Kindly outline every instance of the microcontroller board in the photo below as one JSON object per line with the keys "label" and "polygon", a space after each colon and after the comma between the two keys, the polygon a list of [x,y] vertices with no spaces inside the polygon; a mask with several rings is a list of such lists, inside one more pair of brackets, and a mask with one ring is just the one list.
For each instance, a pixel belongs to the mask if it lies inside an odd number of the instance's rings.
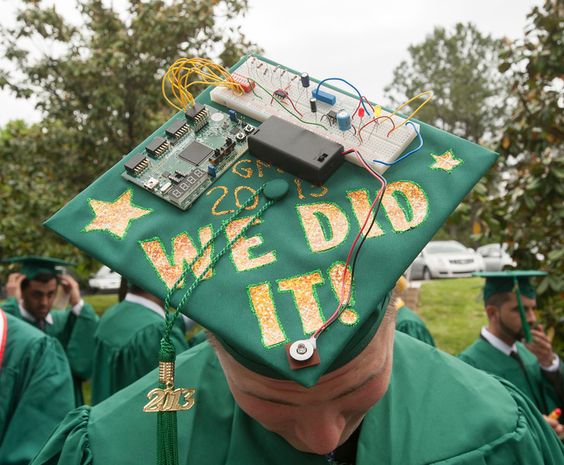
{"label": "microcontroller board", "polygon": [[125,159],[122,177],[179,208],[185,210],[223,174],[248,148],[247,137],[255,131],[255,127],[224,112],[207,105],[197,104],[184,113],[180,112],[167,123],[161,133],[157,132],[145,143],[144,150]]}

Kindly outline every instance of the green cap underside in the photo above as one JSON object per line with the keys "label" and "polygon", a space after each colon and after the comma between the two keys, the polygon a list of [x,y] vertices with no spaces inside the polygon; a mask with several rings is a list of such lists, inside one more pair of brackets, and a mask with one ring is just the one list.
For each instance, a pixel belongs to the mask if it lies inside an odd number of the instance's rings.
{"label": "green cap underside", "polygon": [[517,280],[521,294],[529,298],[534,299],[536,295],[535,289],[530,280],[531,277],[547,276],[546,272],[531,270],[507,270],[509,271],[489,272],[480,272],[474,273],[475,276],[484,277],[486,280],[483,291],[484,301],[487,301],[493,294],[512,292],[515,290],[515,280]]}
{"label": "green cap underside", "polygon": [[[440,227],[448,216],[495,160],[496,154],[474,144],[421,123],[424,146],[419,152],[387,171],[385,176],[391,186],[406,183],[423,193],[419,201],[428,205],[415,226],[402,229],[398,215],[410,219],[422,213],[399,194],[395,195],[399,211],[381,208],[374,231],[380,232],[366,239],[356,267],[351,306],[358,316],[357,323],[350,325],[337,321],[317,340],[321,365],[296,371],[289,369],[284,344],[312,335],[305,330],[304,322],[308,317],[298,310],[295,296],[303,289],[296,282],[309,279],[301,309],[313,309],[308,315],[325,321],[338,306],[338,290],[332,285],[331,271],[344,262],[360,224],[350,197],[352,191],[359,198],[366,192],[371,203],[379,186],[372,176],[351,163],[345,163],[329,178],[324,187],[312,186],[289,175],[261,165],[250,154],[242,155],[239,167],[226,173],[188,211],[183,212],[121,178],[123,162],[117,164],[46,222],[47,226],[86,252],[126,277],[132,282],[163,298],[168,290],[142,246],[148,242],[158,244],[173,265],[174,245],[188,234],[196,248],[200,248],[199,232],[208,227],[215,232],[252,190],[257,190],[266,182],[282,179],[288,182],[291,191],[265,211],[260,223],[252,226],[245,236],[253,241],[248,253],[252,263],[265,263],[242,270],[231,252],[222,257],[213,269],[213,276],[202,281],[191,296],[182,311],[216,335],[233,355],[250,368],[274,377],[294,380],[306,386],[312,386],[321,375],[343,365],[363,349],[380,324],[385,307],[382,303],[398,278]],[[112,202],[130,190],[133,205],[151,212],[131,222],[124,237],[120,238],[103,230],[84,231],[94,217],[88,199]],[[263,286],[273,306],[271,310],[281,334],[274,345],[266,342],[249,292],[258,286]],[[429,168],[435,162],[431,154],[442,154],[451,150],[463,163],[450,172]],[[316,223],[326,244],[333,237],[341,237],[331,248],[316,251],[306,230]],[[316,210],[322,203],[343,220],[335,230],[330,227],[331,221],[319,213],[305,218],[304,210]],[[198,97],[197,101],[222,109],[210,101],[208,89]],[[244,212],[243,216],[250,216],[268,200],[261,193],[256,208]],[[221,250],[227,241],[221,234],[214,245],[214,254]],[[172,306],[178,305],[186,288],[181,288],[172,297]],[[132,153],[141,153],[147,141],[143,141]]]}
{"label": "green cap underside", "polygon": [[74,266],[74,263],[59,259],[49,257],[37,256],[21,256],[17,257],[12,257],[2,260],[1,263],[19,264],[20,266],[19,272],[26,276],[28,279],[32,279],[41,274],[58,274],[62,271],[57,267],[66,266]]}

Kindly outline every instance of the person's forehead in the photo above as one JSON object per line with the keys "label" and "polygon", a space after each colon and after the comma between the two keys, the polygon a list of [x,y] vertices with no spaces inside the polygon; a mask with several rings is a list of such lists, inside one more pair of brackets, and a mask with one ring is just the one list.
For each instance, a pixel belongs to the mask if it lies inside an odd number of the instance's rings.
{"label": "person's forehead", "polygon": [[45,282],[36,280],[30,280],[30,286],[29,284],[30,289],[35,290],[51,290],[56,288],[58,283],[56,278],[54,275],[52,278]]}

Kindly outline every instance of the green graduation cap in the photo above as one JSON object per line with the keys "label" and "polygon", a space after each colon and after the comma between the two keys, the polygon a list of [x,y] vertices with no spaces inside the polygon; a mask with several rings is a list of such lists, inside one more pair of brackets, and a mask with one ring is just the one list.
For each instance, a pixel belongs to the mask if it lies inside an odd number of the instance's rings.
{"label": "green graduation cap", "polygon": [[[237,132],[236,149],[243,147],[247,122],[257,128],[261,123],[240,114],[234,123],[225,107],[211,101],[209,88],[197,98],[198,106],[186,113],[179,112],[46,222],[46,226],[139,286],[160,297],[209,330],[238,361],[258,373],[275,378],[293,380],[305,386],[313,386],[321,376],[352,360],[370,341],[382,320],[388,295],[396,281],[475,184],[496,160],[497,153],[418,121],[421,138],[420,150],[385,171],[387,185],[373,224],[354,263],[354,276],[351,287],[352,259],[343,285],[346,258],[367,216],[371,223],[370,206],[383,188],[372,173],[346,160],[322,185],[312,184],[244,151],[228,169],[201,193],[185,211],[162,198],[184,194],[175,169],[156,177],[155,169],[173,158],[177,171],[191,170],[193,183],[207,178],[190,166],[207,164],[207,147],[224,149],[225,130]],[[343,294],[351,294],[335,321],[315,338],[318,363],[303,368],[291,363],[288,350],[298,341],[310,341],[335,313]],[[298,345],[292,348],[298,357],[311,348]],[[403,152],[418,148],[419,141],[415,138]],[[178,133],[181,138],[177,144],[166,143],[165,138],[174,141]],[[204,169],[214,177],[216,165]],[[351,146],[360,140],[351,135]],[[233,69],[247,61],[245,56]],[[188,144],[195,139],[200,145]],[[261,88],[253,89],[260,96]]]}
{"label": "green graduation cap", "polygon": [[484,277],[486,280],[483,291],[484,300],[485,302],[493,295],[499,293],[515,292],[522,325],[525,336],[527,343],[532,341],[529,324],[528,324],[521,298],[521,294],[529,298],[534,299],[536,295],[535,289],[530,281],[531,277],[547,276],[546,272],[531,270],[506,270],[508,271],[488,272],[475,272],[474,276]]}
{"label": "green graduation cap", "polygon": [[19,257],[13,257],[2,260],[1,263],[20,264],[20,272],[28,278],[32,280],[37,276],[41,274],[51,274],[55,275],[61,273],[60,267],[67,266],[73,266],[76,264],[63,260],[49,257],[39,256],[23,256]]}

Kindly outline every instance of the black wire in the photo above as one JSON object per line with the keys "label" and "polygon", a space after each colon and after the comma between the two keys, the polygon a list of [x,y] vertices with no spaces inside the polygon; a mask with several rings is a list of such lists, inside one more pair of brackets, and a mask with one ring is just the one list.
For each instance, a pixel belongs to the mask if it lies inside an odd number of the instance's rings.
{"label": "black wire", "polygon": [[[357,247],[353,260],[351,272],[351,289],[354,282],[353,280],[357,261],[360,251],[370,231],[374,225],[376,221],[377,215],[380,209],[381,204],[384,193],[387,186],[386,181],[382,187],[383,191],[381,195],[373,215],[372,221],[368,229],[364,235],[360,243]],[[372,173],[376,173],[374,171],[358,151],[355,151],[358,155],[366,164],[365,168],[368,168]],[[349,298],[352,293],[352,289],[349,292]],[[385,180],[382,175],[383,180]]]}

